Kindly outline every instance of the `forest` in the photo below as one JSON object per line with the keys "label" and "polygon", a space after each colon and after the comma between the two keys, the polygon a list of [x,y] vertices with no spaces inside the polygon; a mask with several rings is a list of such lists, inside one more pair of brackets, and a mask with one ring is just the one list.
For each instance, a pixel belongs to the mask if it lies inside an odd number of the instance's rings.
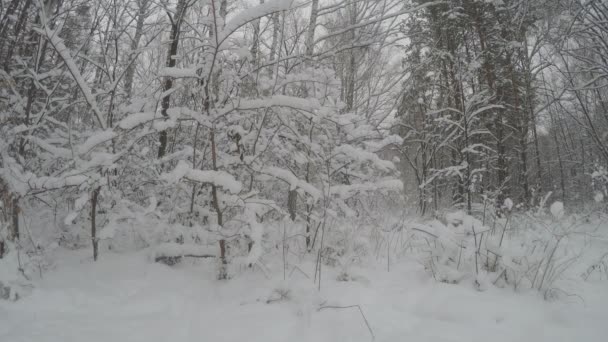
{"label": "forest", "polygon": [[119,341],[479,341],[604,341],[608,335],[608,131],[608,2],[601,0],[0,0],[0,342]]}

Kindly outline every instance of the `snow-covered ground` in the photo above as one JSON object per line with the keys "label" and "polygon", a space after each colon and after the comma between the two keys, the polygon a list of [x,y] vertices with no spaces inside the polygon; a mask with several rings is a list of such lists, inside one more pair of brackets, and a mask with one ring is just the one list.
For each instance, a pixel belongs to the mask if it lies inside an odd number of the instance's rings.
{"label": "snow-covered ground", "polygon": [[[480,292],[468,283],[453,285],[435,282],[417,263],[404,261],[392,266],[390,270],[366,268],[353,269],[356,281],[336,281],[336,271],[324,268],[322,288],[319,293],[298,269],[291,274],[291,281],[283,282],[282,272],[276,279],[267,279],[263,273],[246,269],[236,272],[231,281],[215,281],[215,264],[207,259],[171,267],[151,262],[145,251],[131,254],[104,254],[96,264],[92,262],[87,251],[62,252],[55,269],[46,273],[30,295],[16,302],[0,302],[0,342],[76,342],[237,341],[316,341],[371,341],[372,337],[358,308],[326,308],[319,311],[318,307],[359,305],[377,341],[467,341],[586,341],[606,341],[608,334],[608,281],[582,282],[576,295],[546,302],[537,292],[516,293],[511,289],[492,288]],[[278,301],[277,288],[280,292],[289,289],[289,299]],[[312,273],[312,265],[303,264],[302,271]]]}

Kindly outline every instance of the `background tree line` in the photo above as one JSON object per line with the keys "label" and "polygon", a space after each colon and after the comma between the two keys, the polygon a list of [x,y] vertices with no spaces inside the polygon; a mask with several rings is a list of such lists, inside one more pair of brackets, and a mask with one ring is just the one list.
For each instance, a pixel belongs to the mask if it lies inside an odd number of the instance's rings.
{"label": "background tree line", "polygon": [[22,239],[29,218],[36,217],[53,222],[52,239],[92,245],[96,259],[100,241],[111,232],[105,228],[144,218],[174,226],[156,240],[205,242],[219,246],[220,278],[225,278],[227,260],[240,254],[254,264],[266,240],[265,224],[287,219],[302,250],[317,253],[322,250],[324,233],[333,218],[365,217],[367,212],[414,205],[423,216],[453,206],[472,212],[488,205],[500,209],[508,198],[525,209],[536,207],[551,190],[568,203],[585,204],[599,193],[606,194],[608,151],[608,108],[606,88],[608,73],[608,6],[601,1],[560,0],[516,1],[440,1],[366,0],[339,1],[117,0],[0,0],[0,133],[1,257],[9,244]]}

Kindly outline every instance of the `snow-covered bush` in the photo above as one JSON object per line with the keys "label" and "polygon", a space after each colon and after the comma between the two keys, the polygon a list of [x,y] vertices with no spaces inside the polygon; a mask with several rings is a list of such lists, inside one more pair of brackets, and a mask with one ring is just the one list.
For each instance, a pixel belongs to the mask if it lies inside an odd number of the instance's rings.
{"label": "snow-covered bush", "polygon": [[32,285],[31,281],[41,275],[42,269],[38,259],[22,252],[19,247],[11,243],[7,243],[5,253],[0,260],[0,300],[17,300],[25,296],[31,292]]}
{"label": "snow-covered bush", "polygon": [[588,228],[580,217],[572,216],[565,216],[562,202],[554,202],[551,207],[551,215],[511,214],[485,225],[478,219],[461,212],[447,214],[444,222],[437,220],[424,223],[408,224],[404,227],[411,235],[407,246],[424,264],[426,268],[436,280],[449,283],[456,283],[469,279],[481,290],[490,285],[511,287],[515,289],[536,289],[548,297],[559,287],[559,280],[563,278],[566,271],[579,260],[582,251],[573,240]]}
{"label": "snow-covered bush", "polygon": [[608,253],[604,254],[598,259],[589,266],[581,276],[585,281],[594,279],[603,280],[608,280]]}

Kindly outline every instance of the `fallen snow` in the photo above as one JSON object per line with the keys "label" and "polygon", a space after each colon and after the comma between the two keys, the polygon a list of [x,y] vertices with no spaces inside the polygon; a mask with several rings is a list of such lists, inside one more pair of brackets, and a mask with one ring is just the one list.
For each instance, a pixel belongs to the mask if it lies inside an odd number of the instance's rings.
{"label": "fallen snow", "polygon": [[153,248],[153,252],[150,254],[152,261],[154,258],[163,257],[184,256],[193,255],[197,256],[214,255],[219,255],[217,248],[207,246],[191,244],[165,243]]}
{"label": "fallen snow", "polygon": [[[349,341],[372,341],[371,337],[357,308],[316,310],[321,306],[337,306],[360,305],[378,342],[414,341],[419,342],[468,341],[601,342],[608,334],[608,326],[605,321],[608,298],[607,283],[586,283],[579,293],[584,300],[576,299],[544,302],[537,293],[515,293],[511,290],[491,288],[483,292],[475,290],[470,284],[450,285],[433,281],[418,263],[403,262],[393,267],[391,272],[371,267],[352,270],[356,281],[338,282],[336,270],[325,269],[322,289],[319,293],[302,274],[295,273],[285,282],[281,274],[267,279],[262,272],[249,269],[233,270],[235,276],[227,282],[215,281],[215,262],[210,258],[172,268],[150,262],[143,252],[132,254],[102,254],[98,262],[93,264],[88,251],[61,252],[57,269],[47,273],[29,296],[17,302],[0,301],[0,341],[15,342],[83,342],[248,341],[252,342]],[[310,263],[301,266],[304,272],[313,273],[314,265]]]}

